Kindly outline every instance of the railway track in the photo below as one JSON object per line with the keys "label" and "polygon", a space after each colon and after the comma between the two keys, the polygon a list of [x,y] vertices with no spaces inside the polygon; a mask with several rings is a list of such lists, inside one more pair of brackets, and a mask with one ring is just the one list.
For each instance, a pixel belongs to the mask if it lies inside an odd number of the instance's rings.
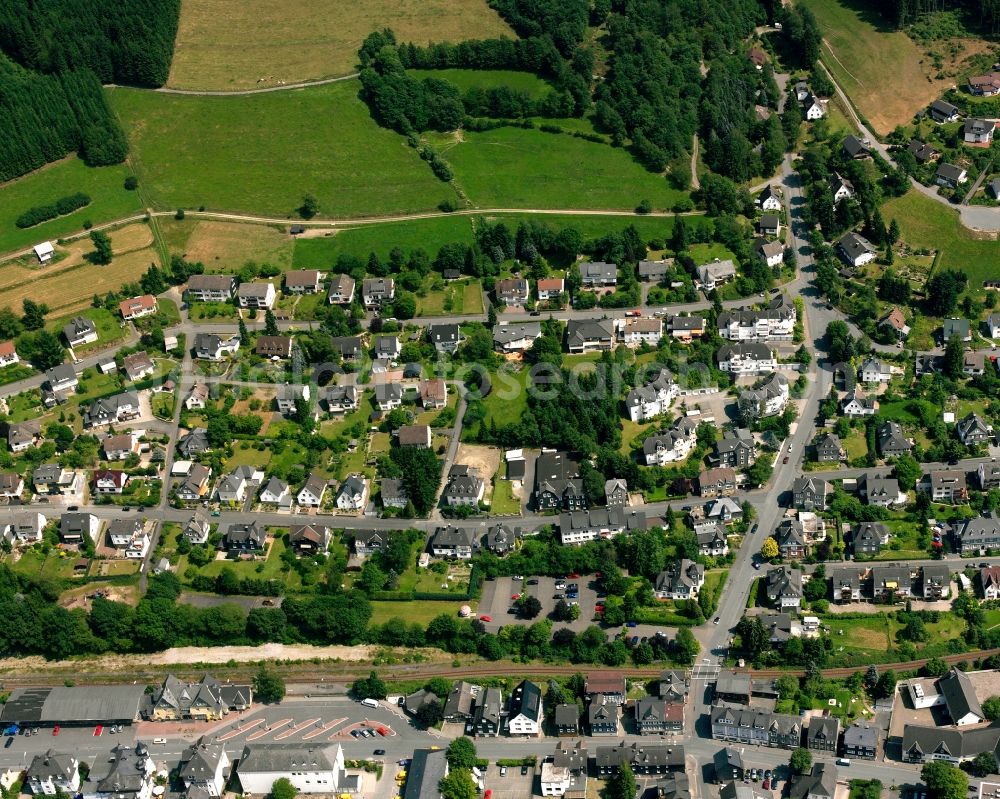
{"label": "railway track", "polygon": [[[347,683],[367,676],[373,669],[387,681],[420,681],[435,677],[471,678],[501,675],[522,678],[566,677],[579,672],[589,674],[621,674],[636,679],[652,679],[659,676],[662,668],[627,668],[589,667],[585,664],[529,664],[484,662],[453,667],[444,663],[435,663],[377,665],[350,663],[332,663],[322,666],[312,663],[281,663],[272,665],[293,686]],[[76,671],[72,680],[77,685],[120,683],[131,681],[153,683],[161,681],[168,671],[180,677],[196,677],[206,670],[213,670],[212,666],[187,664],[157,669],[125,671],[112,673]],[[42,687],[66,684],[66,673],[53,671],[49,674],[3,675],[0,679],[4,690],[22,687]],[[258,663],[242,663],[223,667],[226,679],[251,681],[258,668]],[[1000,648],[941,656],[942,660],[950,665],[1000,654]],[[805,670],[769,669],[741,669],[756,678],[774,678],[786,675],[802,676]],[[924,658],[902,662],[878,664],[879,668],[900,671],[913,671],[925,665],[929,659]],[[843,678],[867,667],[861,665],[853,667],[839,667],[820,670],[825,678]]]}

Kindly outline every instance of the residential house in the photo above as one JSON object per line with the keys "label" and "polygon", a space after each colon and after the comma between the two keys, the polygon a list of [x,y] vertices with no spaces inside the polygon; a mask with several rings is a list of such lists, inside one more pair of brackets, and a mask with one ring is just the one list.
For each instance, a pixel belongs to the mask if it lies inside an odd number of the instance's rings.
{"label": "residential house", "polygon": [[264,527],[260,525],[255,520],[247,523],[235,523],[230,525],[223,536],[222,546],[228,553],[258,553],[264,551],[266,543],[266,532]]}
{"label": "residential house", "polygon": [[559,300],[564,290],[564,278],[544,278],[537,281],[536,286],[539,301]]}
{"label": "residential house", "polygon": [[476,507],[483,498],[485,490],[485,481],[476,474],[469,466],[456,464],[452,466],[449,472],[447,482],[442,495],[444,502],[450,507],[461,506]]}
{"label": "residential house", "polygon": [[367,503],[369,492],[369,486],[367,478],[359,474],[351,474],[341,484],[336,494],[335,501],[337,508],[344,511],[362,511]]}
{"label": "residential house", "polygon": [[738,374],[756,374],[775,371],[778,365],[774,351],[764,343],[756,341],[728,343],[720,347],[717,353],[717,358],[720,370]]}
{"label": "residential house", "polygon": [[889,542],[890,534],[888,529],[882,522],[862,522],[855,525],[852,532],[852,544],[855,555],[864,555],[873,556],[878,554]]}
{"label": "residential house", "polygon": [[622,765],[628,764],[635,775],[667,774],[673,772],[685,772],[685,758],[684,747],[676,744],[660,744],[635,742],[630,744],[622,741],[614,745],[597,747],[594,760],[598,774],[603,777],[617,773]]}
{"label": "residential house", "polygon": [[951,569],[947,563],[937,562],[923,565],[921,569],[922,575],[922,588],[921,595],[926,600],[937,600],[946,598],[950,595],[951,575]]}
{"label": "residential house", "polygon": [[208,451],[211,447],[208,440],[206,428],[194,428],[178,442],[178,450],[181,455],[186,458],[191,458],[197,455]]}
{"label": "residential house", "polygon": [[544,717],[542,695],[539,686],[527,680],[522,680],[514,689],[509,700],[506,727],[509,735],[541,736]]}
{"label": "residential house", "polygon": [[331,539],[331,532],[329,528],[323,525],[313,524],[297,524],[289,526],[288,543],[297,554],[309,556],[326,553]]}
{"label": "residential house", "polygon": [[493,334],[494,348],[501,352],[510,353],[523,352],[531,348],[535,340],[541,337],[541,324],[537,322],[529,322],[525,323],[504,323],[493,327]]}
{"label": "residential house", "polygon": [[377,278],[367,278],[363,280],[362,289],[362,299],[366,308],[377,308],[393,300],[395,295],[395,286],[393,278],[387,277],[381,277]]}
{"label": "residential house", "polygon": [[801,740],[801,726],[799,717],[773,713],[764,710],[725,703],[712,705],[710,713],[710,720],[713,739],[718,740],[788,749],[799,748]]}
{"label": "residential house", "polygon": [[135,559],[143,559],[148,551],[150,541],[142,519],[126,519],[118,518],[111,521],[107,528],[108,537],[112,546],[122,552],[126,558]]}
{"label": "residential house", "polygon": [[230,762],[223,743],[217,740],[209,740],[204,736],[192,743],[182,752],[178,767],[178,776],[183,783],[189,797],[201,796],[212,797],[219,797],[223,795],[227,779]]}
{"label": "residential house", "polygon": [[416,749],[408,767],[408,774],[404,789],[400,799],[440,799],[440,793],[438,787],[441,780],[449,774],[445,750]]}
{"label": "residential house", "polygon": [[523,538],[521,527],[514,527],[501,523],[491,526],[481,540],[482,548],[500,557],[504,556],[513,551],[517,542]]}
{"label": "residential house", "polygon": [[823,433],[815,440],[814,445],[816,456],[816,460],[821,463],[835,463],[846,458],[846,451],[838,437],[832,433]]}
{"label": "residential house", "polygon": [[723,260],[717,259],[711,262],[696,267],[697,286],[708,293],[719,286],[735,278],[737,273],[734,262],[730,259]]}
{"label": "residential house", "polygon": [[643,452],[646,465],[657,465],[686,460],[697,441],[697,425],[691,418],[683,417],[668,431],[654,435],[644,440],[643,445]]}
{"label": "residential house", "polygon": [[781,228],[780,218],[777,214],[769,213],[765,213],[758,219],[757,226],[757,230],[760,235],[775,237],[779,236]]}
{"label": "residential house", "polygon": [[327,486],[327,481],[321,476],[315,473],[310,473],[303,487],[297,494],[297,504],[304,507],[308,507],[319,508],[322,504],[323,499]]}
{"label": "residential house", "polygon": [[40,433],[37,422],[24,422],[22,423],[7,423],[7,441],[10,452],[15,453],[22,452],[38,444]]}
{"label": "residential house", "polygon": [[728,540],[724,528],[717,523],[709,526],[696,533],[700,553],[705,556],[712,557],[724,557],[729,553]]}
{"label": "residential house", "polygon": [[353,299],[356,284],[353,278],[345,274],[338,274],[331,280],[327,296],[327,300],[329,304],[333,304],[350,305]]}
{"label": "residential house", "polygon": [[503,725],[504,710],[501,689],[493,687],[488,687],[475,698],[474,705],[474,712],[471,727],[467,726],[467,732],[471,731],[476,737],[498,737]]}
{"label": "residential house", "polygon": [[597,694],[604,697],[606,701],[621,707],[626,703],[627,695],[627,681],[624,675],[607,673],[588,675],[585,682],[584,693],[593,701]]}
{"label": "residential house", "polygon": [[431,436],[431,428],[427,425],[406,425],[400,427],[397,432],[397,440],[400,447],[430,448],[432,439]]}
{"label": "residential house", "polygon": [[967,182],[968,174],[964,168],[948,163],[940,163],[937,168],[935,175],[935,182],[939,185],[954,189]]}
{"label": "residential house", "polygon": [[209,390],[207,385],[203,383],[195,383],[192,387],[191,391],[184,403],[187,410],[204,409],[209,396]]}
{"label": "residential house", "polygon": [[992,143],[995,126],[995,122],[991,120],[980,119],[976,118],[966,118],[963,129],[963,136],[965,144],[988,146]]}
{"label": "residential house", "polygon": [[123,360],[123,370],[129,381],[135,382],[147,376],[152,375],[155,371],[155,364],[148,354],[144,351],[140,351],[126,356]]}
{"label": "residential house", "polygon": [[978,483],[980,488],[985,491],[995,488],[1000,488],[1000,464],[991,461],[990,463],[980,463],[976,471]]}
{"label": "residential house", "polygon": [[765,261],[767,266],[771,268],[777,267],[784,262],[784,256],[785,248],[781,241],[769,241],[762,238],[757,238],[754,243],[754,251]]}
{"label": "residential house", "polygon": [[618,704],[602,694],[591,695],[587,710],[587,721],[591,737],[617,736],[621,711]]}
{"label": "residential house", "polygon": [[874,384],[879,383],[885,383],[889,381],[893,374],[893,369],[888,363],[875,358],[870,358],[865,360],[859,370],[859,377],[862,382]]}
{"label": "residential house", "polygon": [[826,101],[816,96],[810,92],[806,99],[802,104],[805,117],[807,121],[814,121],[826,116]]}
{"label": "residential house", "polygon": [[238,759],[237,773],[242,791],[247,794],[265,795],[269,793],[274,782],[281,778],[289,779],[298,794],[320,794],[335,795],[341,790],[347,790],[351,782],[346,774],[343,750],[339,744],[334,748],[332,760],[328,755],[328,750],[321,743],[247,743]]}
{"label": "residential house", "polygon": [[24,490],[24,480],[20,475],[9,472],[0,472],[0,498],[7,499],[11,499],[20,498]]}
{"label": "residential house", "polygon": [[876,437],[880,454],[884,458],[893,458],[911,454],[914,445],[904,434],[901,425],[894,421],[885,421],[876,428]]}
{"label": "residential house", "polygon": [[448,696],[445,700],[443,715],[444,721],[452,723],[461,722],[470,722],[473,718],[475,710],[475,701],[482,691],[482,687],[462,680],[456,680],[453,684]]}
{"label": "residential house", "polygon": [[426,706],[439,706],[442,700],[435,693],[422,688],[405,696],[402,705],[405,712],[412,717],[416,717],[419,712]]}
{"label": "residential house", "polygon": [[723,496],[734,496],[737,487],[735,470],[724,466],[703,471],[699,478],[699,488],[701,497],[709,498]]}
{"label": "residential house", "polygon": [[429,544],[431,553],[434,557],[465,560],[471,559],[476,545],[476,539],[474,533],[469,529],[449,525],[437,528],[431,537]]}
{"label": "residential house", "polygon": [[355,385],[336,385],[328,386],[321,390],[321,401],[330,414],[341,414],[358,409],[360,393]]}
{"label": "residential house", "polygon": [[558,736],[562,737],[579,735],[580,729],[580,707],[575,703],[570,704],[558,704],[554,709],[553,722]]}
{"label": "residential house", "polygon": [[419,389],[419,394],[422,407],[427,410],[444,408],[447,404],[448,398],[447,386],[443,379],[429,379],[421,382]]}
{"label": "residential house", "polygon": [[947,469],[945,470],[933,470],[927,473],[918,485],[918,489],[929,493],[933,502],[946,502],[951,503],[964,502],[968,497],[966,474],[963,470]]}
{"label": "residential house", "polygon": [[844,757],[868,760],[875,760],[878,746],[878,729],[865,721],[856,721],[844,729],[842,750]]}
{"label": "residential house", "polygon": [[968,78],[967,86],[971,94],[978,96],[993,96],[1000,93],[1000,72],[992,71],[992,72],[980,75],[973,75]]}
{"label": "residential house", "polygon": [[612,538],[627,531],[646,529],[646,513],[634,511],[627,513],[623,507],[608,507],[595,509],[565,512],[560,515],[558,524],[561,544],[567,545],[584,543],[602,538]]}
{"label": "residential house", "polygon": [[810,773],[802,775],[793,775],[789,784],[789,799],[834,799],[837,792],[837,773],[836,766],[831,763],[821,762],[813,764]]}
{"label": "residential house", "polygon": [[9,340],[0,342],[0,368],[7,367],[19,363],[20,359],[16,351],[14,342]]}
{"label": "residential house", "polygon": [[1000,313],[995,312],[990,314],[985,321],[985,325],[988,336],[993,339],[1000,338]]}
{"label": "residential house", "polygon": [[375,402],[380,411],[387,411],[402,407],[403,389],[401,383],[377,383],[375,386]]}
{"label": "residential house", "polygon": [[242,503],[246,497],[247,481],[242,475],[234,472],[223,477],[218,483],[216,487],[216,498],[221,503]]}
{"label": "residential house", "polygon": [[494,290],[497,299],[501,304],[509,306],[522,306],[526,304],[529,298],[529,285],[527,280],[523,278],[512,278],[510,279],[503,279],[496,281]]}
{"label": "residential house", "polygon": [[96,325],[91,319],[81,316],[77,316],[72,318],[62,329],[63,334],[70,347],[74,348],[98,341],[98,333]]}
{"label": "residential house", "polygon": [[93,795],[100,799],[152,799],[156,767],[145,745],[137,740],[133,747],[121,741],[112,749],[110,770],[106,776],[96,781],[96,789],[88,787],[88,795]]}
{"label": "residential house", "polygon": [[47,523],[47,518],[41,513],[29,511],[16,514],[13,518],[11,527],[14,541],[20,544],[36,543],[42,540],[42,533]]}
{"label": "residential house", "polygon": [[660,675],[656,688],[656,695],[661,699],[673,704],[685,704],[690,687],[684,671],[670,670],[663,670]]}
{"label": "residential house", "polygon": [[24,775],[25,787],[34,795],[55,796],[60,793],[64,795],[77,795],[80,787],[79,760],[71,754],[60,753],[51,748],[34,756]]}
{"label": "residential house", "polygon": [[131,298],[124,300],[119,303],[119,310],[123,320],[128,321],[156,314],[158,310],[157,300],[155,296],[149,294]]}
{"label": "residential house", "polygon": [[438,324],[428,326],[428,338],[438,352],[454,353],[464,339],[461,334],[460,326],[457,324]]}
{"label": "residential house", "polygon": [[191,545],[199,545],[207,543],[209,536],[211,526],[209,520],[203,513],[196,511],[184,526],[183,535]]}
{"label": "residential house", "polygon": [[[979,351],[967,351],[963,353],[962,373],[968,376],[978,376],[984,374],[988,363],[986,353]],[[989,361],[991,369],[993,366],[993,362]]]}
{"label": "residential house", "polygon": [[617,267],[614,263],[598,262],[582,262],[579,266],[583,288],[614,287],[617,283]]}
{"label": "residential house", "polygon": [[835,171],[831,180],[831,188],[834,204],[837,204],[846,199],[854,198],[855,194],[855,189],[851,181],[843,177]]}
{"label": "residential house", "polygon": [[535,484],[534,495],[536,508],[540,510],[562,509],[571,510],[586,509],[587,503],[579,473],[579,466],[570,459],[567,452],[543,451],[536,460],[535,469]]}
{"label": "residential house", "polygon": [[235,277],[231,275],[213,274],[196,274],[189,278],[186,292],[188,301],[211,302],[227,302],[233,298],[236,285]]}
{"label": "residential house", "polygon": [[673,259],[661,259],[656,261],[642,260],[638,262],[638,276],[640,281],[645,282],[661,282],[666,279],[669,270],[673,263]]}
{"label": "residential house", "polygon": [[984,599],[993,600],[1000,598],[1000,566],[988,566],[980,569],[980,581]]}
{"label": "residential house", "polygon": [[879,405],[878,400],[873,396],[866,395],[859,389],[855,388],[847,393],[840,405],[841,411],[845,416],[854,417],[861,417],[874,415],[878,409]]}
{"label": "residential house", "polygon": [[310,294],[319,293],[321,288],[321,273],[317,270],[290,270],[284,274],[284,293],[289,294]]}
{"label": "residential house", "polygon": [[748,57],[751,62],[758,71],[762,70],[764,65],[767,61],[766,53],[759,47],[753,46],[748,52]]}
{"label": "residential house", "polygon": [[134,391],[128,391],[123,393],[95,400],[84,412],[84,427],[91,427],[122,423],[140,417],[140,407],[138,394]]}
{"label": "residential house", "polygon": [[238,335],[222,336],[210,333],[198,333],[195,337],[194,345],[195,357],[199,359],[214,361],[221,361],[235,354],[240,349],[240,339]]}
{"label": "residential house", "polygon": [[835,570],[831,576],[832,595],[835,602],[842,603],[859,602],[862,598],[862,578],[864,574],[856,568],[848,567]]}
{"label": "residential house", "polygon": [[964,342],[968,342],[972,340],[972,333],[969,319],[959,318],[944,319],[942,325],[942,341],[946,343],[953,337],[958,337]]}
{"label": "residential house", "polygon": [[60,364],[45,372],[46,382],[50,390],[55,393],[68,392],[77,387],[79,380],[71,364]]}
{"label": "residential house", "polygon": [[199,501],[208,494],[212,472],[210,468],[198,463],[193,463],[182,483],[176,488],[177,497],[184,501],[192,502]]}
{"label": "residential house", "polygon": [[331,339],[331,344],[334,351],[345,361],[352,361],[356,360],[362,356],[364,348],[362,339],[358,336],[348,336],[344,337],[335,337]]}
{"label": "residential house", "polygon": [[907,149],[914,157],[917,162],[924,163],[937,160],[941,155],[940,151],[936,149],[931,145],[913,138],[909,144]]}
{"label": "residential house", "polygon": [[871,150],[867,143],[852,135],[847,135],[842,144],[842,148],[846,155],[851,158],[857,160],[871,158]]}
{"label": "residential house", "polygon": [[381,552],[388,543],[389,537],[389,532],[373,529],[366,530],[352,530],[353,547],[355,554],[361,557],[369,557],[377,552]]}
{"label": "residential house", "polygon": [[929,107],[930,115],[935,122],[942,123],[948,123],[956,121],[959,116],[959,109],[955,106],[940,99],[933,101]]}
{"label": "residential house", "polygon": [[654,346],[658,344],[663,335],[663,323],[661,319],[650,317],[630,317],[620,321],[621,341],[628,347],[637,347],[643,344]]}
{"label": "residential house", "polygon": [[763,211],[780,211],[782,208],[782,195],[780,189],[769,183],[756,198],[756,205]]}
{"label": "residential house", "polygon": [[878,326],[882,328],[891,330],[899,340],[904,340],[908,335],[910,331],[910,327],[906,324],[906,319],[904,314],[898,307],[894,307],[887,315],[880,320]]}
{"label": "residential house", "polygon": [[654,582],[654,595],[658,599],[680,599],[684,600],[696,598],[704,582],[704,566],[687,559],[683,559],[667,564],[665,569],[658,574]]}
{"label": "residential house", "polygon": [[850,265],[856,268],[871,262],[875,259],[877,252],[876,248],[866,238],[853,231],[847,233],[837,241],[837,249],[843,259]]}
{"label": "residential house", "polygon": [[626,480],[618,478],[605,481],[605,491],[606,505],[609,507],[626,507],[629,503],[629,494]]}
{"label": "residential house", "polygon": [[971,412],[956,424],[956,431],[961,442],[967,446],[976,446],[988,443],[992,437],[993,430],[978,414]]}
{"label": "residential house", "polygon": [[598,351],[610,351],[613,347],[615,338],[614,321],[609,319],[574,319],[568,320],[566,331],[567,348],[570,353],[582,353]]}
{"label": "residential house", "polygon": [[882,507],[886,507],[905,503],[907,498],[906,494],[900,490],[898,482],[895,478],[878,477],[867,474],[858,479],[858,493],[865,500],[867,504]]}
{"label": "residential house", "polygon": [[720,336],[731,341],[766,340],[770,339],[792,341],[797,314],[795,307],[783,295],[779,295],[765,309],[759,310],[744,308],[725,311],[719,314],[717,321]]}
{"label": "residential house", "polygon": [[85,482],[84,473],[73,469],[63,468],[55,464],[43,464],[35,469],[32,475],[32,481],[35,493],[43,495],[55,496],[59,495],[63,496],[78,495],[82,492]]}
{"label": "residential house", "polygon": [[877,599],[906,599],[912,595],[913,583],[913,575],[909,567],[904,564],[877,564],[872,569],[872,584],[873,596]]}
{"label": "residential house", "polygon": [[808,546],[802,524],[797,519],[784,519],[775,531],[774,537],[778,545],[780,556],[785,560],[798,560],[804,558],[808,552]]}
{"label": "residential house", "polygon": [[389,360],[394,360],[399,357],[401,350],[401,344],[398,337],[394,335],[379,335],[375,337],[373,345],[373,353],[374,357]]}
{"label": "residential house", "polygon": [[292,416],[296,414],[299,402],[304,401],[308,406],[310,398],[310,390],[308,384],[295,385],[288,384],[284,384],[278,387],[276,395],[276,405],[278,412],[286,416]]}
{"label": "residential house", "polygon": [[80,545],[86,540],[96,543],[101,524],[100,519],[92,514],[79,512],[65,512],[60,516],[59,533],[60,543],[72,545]]}
{"label": "residential house", "polygon": [[805,736],[806,748],[815,751],[833,753],[837,753],[840,730],[840,723],[836,717],[824,716],[813,716],[806,725]]}
{"label": "residential house", "polygon": [[627,393],[625,402],[629,417],[634,422],[642,422],[668,411],[679,392],[679,388],[670,371],[665,368],[659,368],[645,385],[631,390]]}
{"label": "residential house", "polygon": [[944,702],[953,724],[958,727],[977,724],[987,720],[972,682],[966,673],[956,668],[952,668],[948,674],[938,680],[937,686],[940,694],[944,697]]}
{"label": "residential house", "polygon": [[768,570],[766,575],[765,586],[767,598],[773,605],[783,610],[790,608],[799,609],[803,592],[801,570],[782,565]]}
{"label": "residential house", "polygon": [[110,494],[119,495],[123,493],[125,487],[130,480],[130,476],[124,472],[119,470],[100,469],[94,471],[94,493],[98,495],[106,495]]}
{"label": "residential house", "polygon": [[672,337],[686,343],[690,343],[695,338],[701,337],[705,334],[706,320],[704,316],[668,315],[664,317],[664,325]]}
{"label": "residential house", "polygon": [[800,476],[794,480],[792,488],[792,504],[796,509],[810,511],[820,511],[825,509],[826,505],[833,493],[833,486],[823,479],[809,476]]}
{"label": "residential house", "polygon": [[752,433],[748,429],[740,428],[735,430],[725,430],[721,439],[716,441],[714,459],[721,467],[733,469],[745,469],[755,461],[755,446]]}
{"label": "residential house", "polygon": [[255,344],[255,354],[261,357],[269,359],[288,359],[291,355],[293,339],[289,336],[272,336],[262,335],[257,337]]}
{"label": "residential house", "polygon": [[683,733],[684,721],[684,705],[680,703],[669,703],[660,698],[650,697],[642,697],[635,702],[634,711],[637,731],[642,735],[658,735]]}

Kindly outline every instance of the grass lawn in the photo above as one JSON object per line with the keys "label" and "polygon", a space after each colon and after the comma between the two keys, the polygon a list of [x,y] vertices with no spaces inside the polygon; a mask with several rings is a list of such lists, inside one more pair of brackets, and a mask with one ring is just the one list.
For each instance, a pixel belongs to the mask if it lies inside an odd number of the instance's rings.
{"label": "grass lawn", "polygon": [[210,322],[219,319],[236,319],[238,315],[237,308],[230,303],[214,302],[195,302],[190,304],[189,309],[189,319],[192,321],[203,321]]}
{"label": "grass lawn", "polygon": [[437,601],[423,600],[401,601],[376,601],[371,602],[372,611],[371,624],[383,624],[393,618],[402,618],[407,622],[425,625],[442,613],[455,616],[460,605],[469,603],[458,600],[453,601]]}
{"label": "grass lawn", "polygon": [[[48,239],[54,240],[82,229],[84,221],[88,220],[95,224],[121,218],[140,211],[141,202],[137,193],[123,189],[123,181],[130,173],[130,169],[124,165],[94,168],[88,167],[77,157],[72,156],[46,166],[16,180],[0,185],[0,254],[32,246]],[[13,222],[20,214],[32,207],[51,203],[60,198],[80,191],[90,196],[91,204],[72,213],[26,229],[17,228]]]}
{"label": "grass lawn", "polygon": [[619,450],[622,454],[629,454],[633,448],[632,443],[639,436],[638,446],[641,446],[642,441],[647,436],[649,431],[656,427],[658,420],[642,423],[633,422],[627,418],[621,418],[622,432],[622,443]]}
{"label": "grass lawn", "polygon": [[50,320],[46,324],[46,329],[59,336],[62,329],[73,317],[82,316],[93,321],[97,328],[98,338],[96,342],[76,348],[75,351],[78,355],[92,350],[102,349],[126,337],[126,330],[122,327],[118,318],[109,311],[103,308],[92,308],[76,313]]}
{"label": "grass lawn", "polygon": [[495,515],[516,515],[520,513],[521,507],[521,502],[519,498],[514,496],[510,480],[502,479],[498,475],[494,480],[494,488],[492,496],[491,513]]}
{"label": "grass lawn", "polygon": [[889,420],[896,421],[902,424],[908,424],[915,425],[920,423],[921,415],[921,407],[926,407],[933,412],[935,408],[929,401],[918,399],[910,399],[885,402],[880,402],[879,409],[879,416]]}
{"label": "grass lawn", "polygon": [[344,415],[335,417],[321,423],[320,431],[325,437],[332,438],[345,434],[358,424],[362,425],[362,434],[372,409],[370,393],[366,392],[359,398],[358,409]]}
{"label": "grass lawn", "polygon": [[960,269],[969,276],[969,288],[978,292],[984,279],[996,279],[997,241],[980,237],[961,225],[957,212],[911,189],[906,195],[891,200],[882,206],[882,215],[887,220],[896,219],[900,226],[903,240],[913,248],[939,249],[941,254],[937,264],[940,269]]}
{"label": "grass lawn", "polygon": [[[905,32],[892,30],[889,18],[878,15],[878,4],[864,0],[798,0],[815,13],[825,40],[822,49],[822,59],[848,95],[880,133],[887,133],[897,125],[910,122],[915,112],[935,99],[952,80],[935,79],[936,71],[917,45]],[[893,75],[893,81],[885,81],[885,75]]]}
{"label": "grass lawn", "polygon": [[454,190],[438,181],[402,136],[377,126],[357,94],[360,85],[354,80],[300,90],[234,98],[178,96],[118,88],[108,95],[130,138],[131,152],[151,202],[165,208],[180,207],[252,212],[295,217],[305,193],[317,198],[321,217],[349,217],[430,210],[445,198],[454,198]]}
{"label": "grass lawn", "polygon": [[442,290],[429,291],[425,296],[417,296],[417,317],[448,315],[480,314],[483,312],[482,287],[478,280],[469,279],[447,283]]}
{"label": "grass lawn", "polygon": [[317,4],[299,0],[290,0],[279,5],[263,0],[185,0],[182,6],[169,82],[170,87],[227,90],[250,89],[353,73],[356,66],[358,47],[370,32],[391,26],[399,42],[425,43],[514,36],[507,24],[482,0],[370,0],[361,5]]}
{"label": "grass lawn", "polygon": [[74,564],[79,556],[76,552],[65,551],[53,548],[47,555],[42,553],[40,549],[30,548],[22,552],[16,563],[12,562],[11,556],[7,557],[6,561],[13,571],[34,579],[41,578],[61,580],[72,578]]}
{"label": "grass lawn", "polygon": [[456,183],[460,185],[474,205],[486,207],[633,209],[645,198],[657,209],[670,209],[685,193],[671,189],[662,177],[646,171],[623,149],[571,137],[518,128],[500,128],[481,133],[465,132],[460,139],[450,134],[432,136],[433,143],[453,168]]}
{"label": "grass lawn", "polygon": [[204,263],[207,272],[218,273],[231,273],[236,271],[248,261],[273,265],[285,270],[291,268],[295,240],[284,230],[276,226],[204,220],[189,218],[179,221],[172,218],[160,219],[159,223],[163,237],[171,253],[181,254],[186,260]]}
{"label": "grass lawn", "polygon": [[547,82],[530,72],[507,70],[444,69],[438,70],[426,70],[410,69],[407,74],[419,79],[428,78],[436,78],[448,81],[454,85],[463,93],[470,89],[489,89],[501,87],[507,87],[513,90],[524,92],[533,98],[540,98],[552,88]]}
{"label": "grass lawn", "polygon": [[286,591],[291,592],[301,587],[301,579],[294,570],[284,571],[281,555],[286,548],[286,538],[275,538],[265,561],[257,560],[214,560],[198,569],[199,573],[210,576],[217,576],[224,568],[229,567],[233,568],[239,577],[254,577],[262,579],[275,579],[282,582]]}
{"label": "grass lawn", "polygon": [[261,451],[256,449],[252,443],[244,441],[238,441],[233,443],[233,456],[226,459],[224,468],[227,473],[239,466],[247,465],[265,468],[270,463],[272,455],[270,447],[266,447]]}
{"label": "grass lawn", "polygon": [[153,395],[151,401],[152,412],[159,418],[164,419],[172,419],[174,407],[175,394],[170,392],[161,392]]}
{"label": "grass lawn", "polygon": [[697,243],[690,245],[689,250],[691,256],[696,264],[701,265],[711,262],[716,259],[721,260],[734,260],[736,257],[734,253],[722,244],[717,242],[710,242],[708,243]]}
{"label": "grass lawn", "polygon": [[841,441],[847,451],[849,460],[867,455],[868,450],[866,437],[863,429],[852,429],[851,434]]}
{"label": "grass lawn", "polygon": [[528,368],[514,372],[504,371],[492,375],[493,380],[491,393],[482,400],[486,410],[485,423],[494,422],[500,427],[518,422],[527,406],[527,382],[530,376]]}
{"label": "grass lawn", "polygon": [[922,547],[919,544],[919,532],[917,524],[913,522],[897,520],[890,520],[885,523],[892,534],[888,545],[876,556],[875,560],[929,559],[930,555],[926,546]]}
{"label": "grass lawn", "polygon": [[29,377],[35,373],[35,370],[27,363],[23,361],[14,365],[0,368],[0,386],[9,384]]}

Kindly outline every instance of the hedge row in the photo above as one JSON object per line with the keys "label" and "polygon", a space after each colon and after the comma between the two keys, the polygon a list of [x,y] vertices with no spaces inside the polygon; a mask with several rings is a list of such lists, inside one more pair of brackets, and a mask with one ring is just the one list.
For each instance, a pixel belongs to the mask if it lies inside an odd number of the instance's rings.
{"label": "hedge row", "polygon": [[73,212],[90,204],[91,199],[86,193],[78,193],[60,198],[56,202],[46,205],[32,207],[20,215],[16,220],[15,225],[20,228],[29,228],[39,224]]}

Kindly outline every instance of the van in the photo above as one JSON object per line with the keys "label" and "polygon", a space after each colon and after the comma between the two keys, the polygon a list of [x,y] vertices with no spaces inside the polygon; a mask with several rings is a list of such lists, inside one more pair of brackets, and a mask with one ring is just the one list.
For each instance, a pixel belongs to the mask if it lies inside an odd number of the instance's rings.
{"label": "van", "polygon": [[840,766],[850,766],[851,762],[849,758],[838,758],[835,763]]}
{"label": "van", "polygon": [[153,741],[154,744],[161,745],[166,744],[167,742],[165,738],[160,737],[158,738],[154,738]]}
{"label": "van", "polygon": [[361,700],[361,704],[368,707],[375,708],[379,708],[379,703],[376,699],[370,698],[365,698]]}

